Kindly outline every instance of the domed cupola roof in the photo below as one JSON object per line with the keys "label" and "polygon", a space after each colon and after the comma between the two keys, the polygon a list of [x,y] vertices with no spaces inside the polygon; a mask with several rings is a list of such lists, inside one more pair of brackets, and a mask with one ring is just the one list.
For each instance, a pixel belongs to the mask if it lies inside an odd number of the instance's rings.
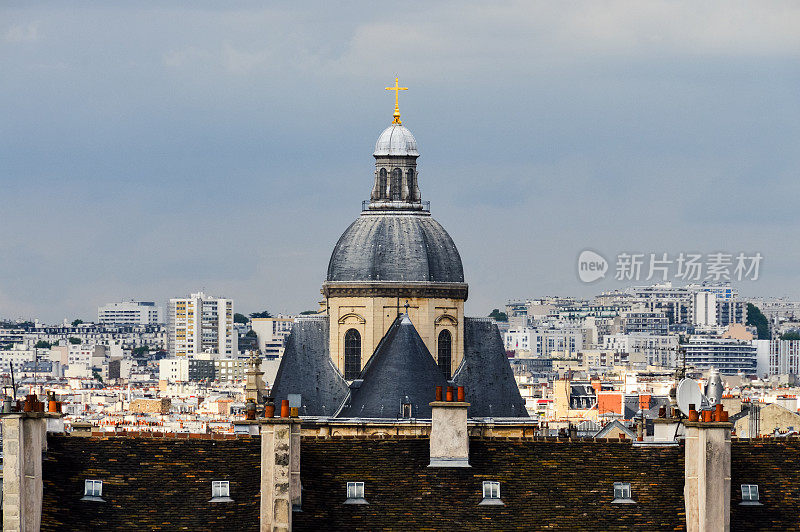
{"label": "domed cupola roof", "polygon": [[[397,290],[405,290],[409,293],[436,294],[430,297],[453,297],[466,300],[468,287],[465,282],[461,257],[451,237],[439,223],[431,217],[429,203],[422,201],[418,182],[417,159],[419,155],[415,138],[407,128],[402,126],[396,97],[393,123],[380,134],[374,152],[376,166],[370,200],[362,203],[362,213],[340,237],[331,255],[323,291],[327,298],[332,292],[352,290],[352,284],[369,285],[365,290],[375,290],[388,293]],[[394,90],[403,90],[396,78]]]}
{"label": "domed cupola roof", "polygon": [[397,212],[384,213],[365,211],[341,236],[334,249],[330,259],[327,275],[327,282],[379,282],[464,283],[464,274],[460,255],[451,237],[441,225],[429,215]]}
{"label": "domed cupola roof", "polygon": [[416,141],[410,130],[399,124],[392,124],[381,133],[376,143],[375,147],[374,156],[419,156]]}

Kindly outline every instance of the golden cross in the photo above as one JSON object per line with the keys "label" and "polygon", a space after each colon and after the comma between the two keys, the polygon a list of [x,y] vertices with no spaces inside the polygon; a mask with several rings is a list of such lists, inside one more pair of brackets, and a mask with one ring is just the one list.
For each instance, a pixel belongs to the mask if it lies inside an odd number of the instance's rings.
{"label": "golden cross", "polygon": [[400,125],[401,123],[400,119],[399,104],[399,91],[404,90],[408,90],[408,87],[399,87],[399,78],[396,77],[395,83],[395,87],[386,87],[385,90],[391,90],[395,91],[396,100],[395,104],[395,108],[393,116],[394,118],[393,123]]}

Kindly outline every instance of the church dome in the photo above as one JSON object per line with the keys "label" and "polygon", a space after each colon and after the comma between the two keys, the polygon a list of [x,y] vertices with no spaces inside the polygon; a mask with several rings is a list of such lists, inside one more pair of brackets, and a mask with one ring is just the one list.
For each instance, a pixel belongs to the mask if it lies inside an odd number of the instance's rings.
{"label": "church dome", "polygon": [[405,127],[399,124],[393,123],[379,135],[373,156],[419,156],[416,141],[411,132]]}
{"label": "church dome", "polygon": [[348,227],[335,246],[328,267],[327,282],[386,282],[464,283],[463,267],[459,253],[452,239],[442,226],[427,213],[364,211],[361,216]]}

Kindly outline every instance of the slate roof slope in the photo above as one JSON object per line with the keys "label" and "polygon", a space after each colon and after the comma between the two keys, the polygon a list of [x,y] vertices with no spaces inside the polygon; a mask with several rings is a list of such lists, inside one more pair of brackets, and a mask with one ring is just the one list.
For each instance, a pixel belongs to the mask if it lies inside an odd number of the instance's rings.
{"label": "slate roof slope", "polygon": [[401,405],[407,396],[412,405],[412,417],[431,418],[431,408],[428,403],[434,400],[436,386],[447,386],[447,382],[409,318],[404,314],[396,318],[363,369],[360,377],[362,382],[357,381],[351,386],[350,395],[337,417],[346,418],[395,418],[401,414]]}
{"label": "slate roof slope", "polygon": [[465,387],[467,402],[472,403],[467,414],[471,417],[529,417],[512,372],[498,328],[492,320],[481,318],[465,318],[464,323],[464,358],[453,378],[457,385]]}
{"label": "slate roof slope", "polygon": [[335,246],[330,259],[327,274],[327,282],[427,282],[464,283],[463,267],[460,255],[451,237],[441,225],[428,214],[393,212],[388,214],[365,212],[346,229]]}
{"label": "slate roof slope", "polygon": [[[731,448],[731,512],[730,531],[751,531],[768,530],[779,531],[800,529],[800,482],[800,440],[774,439],[733,440]],[[741,505],[741,484],[757,484],[761,506]]]}
{"label": "slate roof slope", "polygon": [[[684,489],[684,447],[656,448],[635,447],[628,443],[470,439],[470,468],[429,468],[429,439],[360,439],[304,440],[301,449],[302,512],[293,513],[293,530],[553,530],[648,531],[685,529]],[[502,506],[480,506],[483,480],[499,481]],[[345,505],[347,481],[364,481],[366,505]],[[614,482],[630,482],[633,504],[612,504]]]}
{"label": "slate roof slope", "polygon": [[272,394],[277,405],[290,394],[301,394],[302,405],[300,415],[317,416],[332,416],[347,396],[347,383],[333,363],[329,355],[328,342],[328,317],[322,318],[301,318],[295,323],[287,340],[284,353],[272,389]]}
{"label": "slate roof slope", "polygon": [[[261,438],[242,438],[226,441],[189,439],[116,437],[104,439],[48,435],[48,449],[42,463],[43,493],[41,531],[160,530],[257,530],[259,522],[260,458]],[[229,480],[231,503],[209,503],[212,493],[212,483],[216,480]],[[85,479],[102,480],[102,497],[106,502],[82,501]]]}

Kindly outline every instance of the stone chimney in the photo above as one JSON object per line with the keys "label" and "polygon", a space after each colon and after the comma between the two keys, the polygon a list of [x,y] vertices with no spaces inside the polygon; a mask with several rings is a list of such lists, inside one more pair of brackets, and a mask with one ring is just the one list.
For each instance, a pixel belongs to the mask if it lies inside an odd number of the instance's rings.
{"label": "stone chimney", "polygon": [[2,413],[3,482],[2,486],[3,531],[36,531],[40,530],[43,492],[42,467],[42,452],[47,449],[46,428],[46,414],[41,412]]}
{"label": "stone chimney", "polygon": [[731,433],[732,423],[727,422],[727,412],[717,413],[712,417],[707,410],[702,417],[705,421],[686,421],[685,456],[685,483],[684,492],[687,528],[688,532],[728,531],[730,527],[731,471]]}
{"label": "stone chimney", "polygon": [[678,410],[667,406],[662,406],[659,411],[659,417],[652,420],[654,428],[653,441],[661,443],[676,443],[685,436],[685,428],[681,420],[678,416]]}
{"label": "stone chimney", "polygon": [[441,400],[441,390],[437,388],[436,396],[437,400],[428,404],[432,407],[432,420],[430,438],[430,460],[429,467],[470,467],[469,460],[469,435],[467,425],[467,414],[470,404],[464,401],[464,388],[459,386],[457,399],[453,397],[453,388],[448,388],[446,401]]}
{"label": "stone chimney", "polygon": [[292,510],[299,510],[301,502],[300,479],[300,448],[301,420],[296,417],[261,418],[261,488],[260,531],[265,532],[290,531],[292,527]]}
{"label": "stone chimney", "polygon": [[91,437],[92,435],[93,425],[88,422],[72,422],[72,432],[69,434],[73,437]]}

